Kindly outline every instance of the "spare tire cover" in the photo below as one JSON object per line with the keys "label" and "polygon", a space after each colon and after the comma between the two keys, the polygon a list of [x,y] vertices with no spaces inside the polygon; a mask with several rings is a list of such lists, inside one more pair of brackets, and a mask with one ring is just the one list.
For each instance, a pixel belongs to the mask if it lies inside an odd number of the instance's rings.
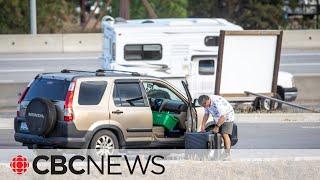
{"label": "spare tire cover", "polygon": [[28,105],[26,111],[26,122],[30,133],[37,135],[46,135],[51,132],[54,127],[56,123],[57,115],[55,105],[49,100],[42,98],[34,98]]}

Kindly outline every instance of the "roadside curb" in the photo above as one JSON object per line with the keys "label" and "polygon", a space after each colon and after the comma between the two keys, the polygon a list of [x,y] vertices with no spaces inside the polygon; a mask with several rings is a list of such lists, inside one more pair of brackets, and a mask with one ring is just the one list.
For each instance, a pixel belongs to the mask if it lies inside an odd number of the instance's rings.
{"label": "roadside curb", "polygon": [[283,113],[285,114],[279,113],[274,113],[270,114],[266,113],[262,113],[256,114],[257,113],[253,114],[235,114],[236,117],[235,120],[236,123],[297,123],[316,122],[320,122],[320,113]]}

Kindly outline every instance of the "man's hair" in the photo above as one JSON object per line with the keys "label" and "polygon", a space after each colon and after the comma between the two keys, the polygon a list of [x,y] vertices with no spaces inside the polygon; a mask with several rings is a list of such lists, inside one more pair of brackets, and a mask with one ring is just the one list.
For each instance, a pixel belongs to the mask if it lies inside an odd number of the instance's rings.
{"label": "man's hair", "polygon": [[198,101],[199,105],[201,105],[202,106],[204,102],[210,99],[209,96],[205,95],[201,95],[200,97],[199,95]]}

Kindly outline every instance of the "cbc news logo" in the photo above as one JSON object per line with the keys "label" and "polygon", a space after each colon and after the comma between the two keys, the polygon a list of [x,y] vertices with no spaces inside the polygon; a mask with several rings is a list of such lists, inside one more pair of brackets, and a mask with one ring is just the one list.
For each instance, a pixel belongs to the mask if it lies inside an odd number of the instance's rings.
{"label": "cbc news logo", "polygon": [[[75,155],[70,158],[62,155],[50,155],[52,156],[40,155],[36,156],[30,163],[26,157],[22,155],[18,155],[12,158],[10,165],[12,171],[18,175],[21,175],[27,172],[27,171],[31,162],[32,167],[31,167],[34,172],[41,175],[47,174],[49,173],[53,175],[65,174],[69,171],[73,174],[78,175],[85,174],[89,175],[93,168],[97,169],[103,176],[104,174],[111,175],[122,175],[124,170],[132,175],[137,171],[141,171],[143,175],[150,173],[157,175],[162,175],[165,171],[165,166],[161,163],[165,158],[160,155],[150,155],[142,157],[138,155],[132,157],[129,155],[123,154],[125,155],[115,155],[101,156],[101,159],[97,158],[94,158],[89,155]],[[38,165],[39,161],[43,161],[49,163],[50,167],[43,169],[39,169]],[[76,169],[74,165],[78,162],[84,162],[87,168],[83,167],[82,169]],[[116,171],[113,167],[115,166],[121,166],[126,167],[121,171]],[[147,161],[142,161],[143,158]],[[122,164],[121,161],[126,163]],[[147,167],[152,166],[149,168]]]}
{"label": "cbc news logo", "polygon": [[11,166],[12,171],[19,175],[20,175],[26,172],[29,166],[29,163],[26,157],[21,155],[19,155],[14,157],[13,157],[10,163],[10,168]]}

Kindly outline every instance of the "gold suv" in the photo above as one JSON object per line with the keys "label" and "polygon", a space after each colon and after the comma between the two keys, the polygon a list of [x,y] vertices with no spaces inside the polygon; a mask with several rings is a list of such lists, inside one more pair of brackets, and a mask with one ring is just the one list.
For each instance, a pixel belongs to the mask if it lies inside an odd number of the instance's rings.
{"label": "gold suv", "polygon": [[[82,148],[110,150],[121,148],[136,147],[136,148],[147,147],[173,147],[178,148],[184,146],[184,134],[192,117],[190,111],[190,103],[187,97],[173,86],[167,82],[158,78],[145,76],[132,72],[98,70],[94,72],[71,70],[62,70],[61,72],[55,73],[47,73],[39,74],[28,86],[22,94],[19,100],[17,115],[14,122],[15,134],[15,140],[30,148]],[[154,120],[155,114],[161,114],[166,118],[169,116],[176,121],[171,128],[159,125],[155,125]]]}

